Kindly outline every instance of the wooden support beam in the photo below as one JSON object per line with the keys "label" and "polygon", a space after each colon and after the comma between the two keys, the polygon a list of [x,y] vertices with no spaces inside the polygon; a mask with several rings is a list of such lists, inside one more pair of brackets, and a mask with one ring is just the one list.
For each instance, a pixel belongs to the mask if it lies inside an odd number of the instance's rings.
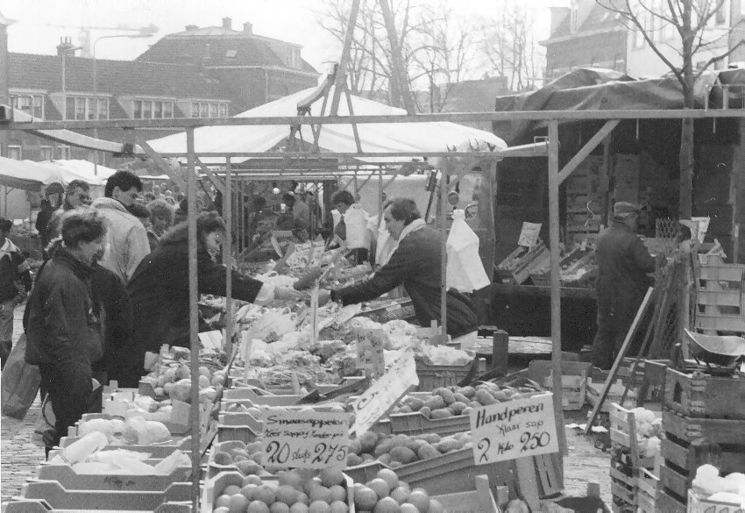
{"label": "wooden support beam", "polygon": [[552,385],[554,412],[559,440],[560,454],[567,455],[567,444],[563,416],[562,393],[562,359],[561,336],[560,248],[559,185],[559,126],[558,121],[549,121],[549,128],[548,191],[549,200],[550,268],[550,276],[551,292],[550,296],[551,314],[552,362]]}
{"label": "wooden support beam", "polygon": [[585,159],[611,132],[619,124],[620,120],[609,120],[604,125],[574,156],[562,169],[558,174],[558,183],[561,184]]}
{"label": "wooden support beam", "polygon": [[174,183],[182,190],[186,190],[186,182],[183,177],[178,174],[169,164],[166,160],[157,153],[152,148],[145,140],[141,138],[139,144],[143,150],[153,161],[159,169],[169,176]]}

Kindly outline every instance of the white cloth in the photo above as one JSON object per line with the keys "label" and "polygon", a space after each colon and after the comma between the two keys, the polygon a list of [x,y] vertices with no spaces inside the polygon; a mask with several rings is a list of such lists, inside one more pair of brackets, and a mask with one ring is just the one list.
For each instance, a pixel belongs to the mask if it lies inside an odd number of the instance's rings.
{"label": "white cloth", "polygon": [[393,239],[381,223],[381,230],[378,236],[378,246],[376,252],[376,266],[381,266],[385,265],[396,250],[401,241],[409,234],[418,230],[426,226],[426,222],[420,217],[404,227],[399,236],[398,240]]}
{"label": "white cloth", "polygon": [[146,230],[140,221],[134,216],[118,201],[107,197],[96,198],[92,205],[107,221],[106,245],[104,255],[100,261],[101,265],[115,273],[127,284],[140,262],[150,251]]}

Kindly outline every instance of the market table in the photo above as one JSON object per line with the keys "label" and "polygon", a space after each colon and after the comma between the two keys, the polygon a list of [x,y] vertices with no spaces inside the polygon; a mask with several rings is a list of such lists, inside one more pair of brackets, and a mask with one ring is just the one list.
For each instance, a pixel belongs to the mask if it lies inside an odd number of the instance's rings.
{"label": "market table", "polygon": [[[493,283],[490,289],[489,323],[493,323],[514,336],[550,336],[551,331],[550,320],[550,287]],[[592,343],[596,330],[596,293],[595,288],[561,287],[562,307],[561,314],[562,330],[562,349],[569,351],[578,351],[584,346]]]}

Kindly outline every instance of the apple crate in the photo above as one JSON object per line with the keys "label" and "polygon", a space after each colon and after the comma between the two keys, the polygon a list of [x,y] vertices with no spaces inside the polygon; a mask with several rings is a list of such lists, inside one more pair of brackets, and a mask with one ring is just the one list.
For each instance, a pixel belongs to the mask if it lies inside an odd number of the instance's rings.
{"label": "apple crate", "polygon": [[[143,452],[150,453],[151,458],[164,458],[172,454],[174,450],[191,451],[191,437],[175,438],[174,440],[157,444],[147,445],[110,445],[105,448],[106,450],[113,449],[124,449],[136,452]],[[61,438],[59,448],[64,448],[79,440],[81,437],[69,436]],[[52,455],[50,452],[50,460]]]}
{"label": "apple crate", "polygon": [[[245,479],[241,473],[237,472],[222,472],[204,482],[202,489],[202,494],[200,502],[200,513],[212,513],[215,508],[215,502],[225,488],[230,485],[236,485],[242,487]],[[347,501],[348,513],[355,513],[353,480],[345,473],[345,481],[344,486],[347,491]],[[271,486],[277,486],[278,484],[276,477],[270,475],[268,476],[262,476],[262,481]]]}
{"label": "apple crate", "polygon": [[[210,449],[208,454],[207,471],[207,477],[211,478],[223,472],[240,472],[235,463],[227,464],[220,464],[215,461],[215,454],[218,452],[225,452],[229,453],[233,450],[238,449],[247,450],[247,444],[239,440],[230,440],[232,441],[218,442],[214,443]],[[265,471],[259,473],[259,477],[271,476],[271,474]]]}
{"label": "apple crate", "polygon": [[687,498],[687,513],[745,513],[745,509],[742,504],[717,501],[712,501],[692,489],[689,488]]}
{"label": "apple crate", "polygon": [[442,436],[446,436],[470,430],[470,420],[468,415],[453,415],[455,416],[439,419],[430,419],[419,412],[411,412],[413,413],[393,414],[389,416],[391,431],[394,434],[403,434],[414,435],[426,433],[434,433]]}
{"label": "apple crate", "polygon": [[28,499],[44,499],[53,510],[93,510],[126,511],[154,511],[163,504],[169,502],[181,502],[191,500],[191,482],[173,483],[162,491],[128,491],[67,489],[58,482],[54,481],[32,481],[24,484],[21,491],[21,497]]}
{"label": "apple crate", "polygon": [[462,365],[435,365],[427,362],[421,358],[416,358],[416,370],[419,380],[418,391],[431,391],[439,387],[457,386],[472,373],[479,375],[485,371],[485,361],[476,357],[472,362]]}
{"label": "apple crate", "polygon": [[550,259],[550,254],[548,249],[541,240],[534,247],[530,248],[519,246],[500,263],[495,270],[498,280],[502,283],[510,283],[521,284],[529,278],[531,273],[545,265],[545,262]]}
{"label": "apple crate", "polygon": [[79,474],[70,465],[59,465],[45,464],[37,467],[36,481],[56,481],[66,489],[71,490],[105,490],[138,491],[164,491],[173,483],[187,481],[191,475],[191,466],[177,467],[168,475],[105,474]]}

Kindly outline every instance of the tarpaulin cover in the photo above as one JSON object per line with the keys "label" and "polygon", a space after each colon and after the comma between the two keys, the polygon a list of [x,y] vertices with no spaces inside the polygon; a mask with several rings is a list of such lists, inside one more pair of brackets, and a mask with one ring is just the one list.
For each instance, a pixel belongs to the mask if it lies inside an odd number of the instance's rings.
{"label": "tarpaulin cover", "polygon": [[[570,72],[556,79],[537,91],[509,96],[497,97],[495,105],[495,111],[563,111],[586,110],[639,110],[652,109],[663,110],[684,108],[683,88],[675,76],[671,75],[650,79],[637,80],[614,70],[582,68]],[[722,84],[745,84],[745,70],[735,69],[722,71],[708,71],[703,73],[696,82],[694,90],[695,108],[705,108],[707,97],[710,109],[722,106],[723,89],[715,86]],[[544,121],[516,120],[494,123],[494,131],[512,145],[527,140],[535,131],[547,126]],[[729,89],[729,106],[733,107],[742,103],[742,90]]]}
{"label": "tarpaulin cover", "polygon": [[26,160],[22,161],[0,157],[0,185],[32,191],[39,191],[43,185],[48,185],[55,182],[64,185],[75,179],[81,179],[92,185],[101,185],[104,181],[99,177],[78,172],[53,162],[37,162]]}
{"label": "tarpaulin cover", "polygon": [[[424,122],[415,124],[397,123],[366,123],[357,125],[362,152],[405,152],[415,155],[419,152],[434,152],[478,148],[484,151],[498,151],[506,149],[506,144],[493,133],[450,122]],[[267,152],[289,137],[290,130],[288,125],[257,125],[253,126],[207,126],[194,129],[195,152],[200,153]],[[323,152],[353,153],[358,151],[355,140],[353,126],[349,124],[328,124],[321,127],[319,145]],[[296,116],[299,104],[317,89],[309,88],[238,114],[236,117],[257,117]],[[354,115],[405,115],[407,111],[350,94]],[[180,133],[148,141],[151,147],[158,153],[186,153],[186,133]],[[328,114],[321,112],[323,101],[312,102],[310,115],[317,116]],[[306,142],[314,140],[310,125],[302,125],[302,139]],[[400,159],[369,157],[360,157],[360,162],[383,162]],[[343,97],[339,107],[338,116],[348,116],[350,112]],[[204,163],[219,163],[225,159],[201,158]],[[247,159],[232,157],[234,164]],[[327,95],[333,96],[333,86]]]}

